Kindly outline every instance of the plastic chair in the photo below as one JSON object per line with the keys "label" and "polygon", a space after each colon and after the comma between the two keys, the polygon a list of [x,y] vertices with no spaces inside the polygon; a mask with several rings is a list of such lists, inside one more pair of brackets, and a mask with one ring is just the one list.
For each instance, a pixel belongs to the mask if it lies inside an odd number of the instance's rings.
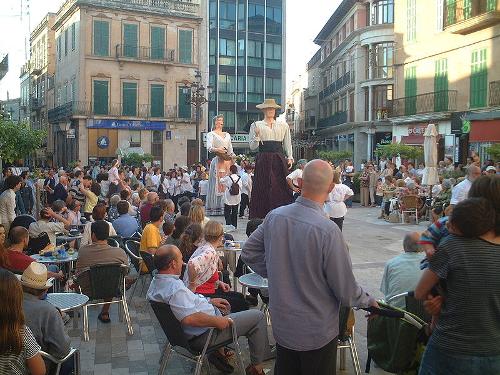
{"label": "plastic chair", "polygon": [[339,313],[339,332],[337,348],[339,352],[339,366],[340,370],[346,370],[346,361],[345,350],[349,349],[354,369],[356,375],[361,375],[361,368],[358,354],[356,346],[354,340],[354,324],[351,329],[347,327],[350,313],[351,315],[352,308],[346,307],[341,306]]}
{"label": "plastic chair", "polygon": [[[153,270],[154,268],[154,264],[151,268],[147,266],[140,253],[145,253],[140,251],[140,243],[135,240],[126,240],[124,243],[124,247],[130,261],[137,273],[138,277],[129,295],[130,299],[135,293],[139,281],[142,281],[141,291],[141,295],[144,288],[146,276],[151,274],[150,269]],[[144,263],[148,269],[146,272],[142,266]],[[147,261],[149,261],[153,264],[152,258]]]}
{"label": "plastic chair", "polygon": [[68,360],[73,357],[74,364],[74,368],[73,375],[80,375],[80,362],[79,349],[71,348],[70,352],[63,358],[59,359],[46,352],[42,351],[39,352],[44,359],[51,363],[55,366],[55,370],[49,371],[48,370],[47,374],[54,375],[59,375],[61,368],[62,364]]}
{"label": "plastic chair", "polygon": [[208,332],[207,339],[201,351],[192,348],[179,322],[174,315],[169,305],[165,303],[150,301],[151,306],[155,315],[159,322],[168,340],[166,344],[160,360],[160,367],[158,375],[162,375],[165,371],[169,361],[173,352],[191,361],[196,363],[195,375],[201,374],[202,365],[207,355],[218,350],[220,348],[233,344],[235,349],[238,365],[240,368],[241,374],[245,374],[244,366],[241,355],[241,351],[236,333],[236,329],[234,324],[231,325],[232,329],[232,338],[220,344],[212,346],[209,345],[213,334],[214,328],[210,328]]}
{"label": "plastic chair", "polygon": [[[83,306],[83,315],[84,341],[89,341],[89,336],[88,307],[93,306],[109,304],[120,303],[126,320],[129,335],[133,335],[133,330],[125,294],[125,276],[128,272],[128,266],[122,265],[96,265],[78,275],[77,282],[80,288],[81,293],[83,284],[85,293],[89,297],[89,301]],[[108,302],[105,300],[111,300]]]}
{"label": "plastic chair", "polygon": [[401,197],[401,214],[402,212],[401,219],[403,224],[405,221],[405,213],[414,213],[415,215],[416,224],[418,224],[418,208],[421,202],[419,196],[415,195],[407,195]]}

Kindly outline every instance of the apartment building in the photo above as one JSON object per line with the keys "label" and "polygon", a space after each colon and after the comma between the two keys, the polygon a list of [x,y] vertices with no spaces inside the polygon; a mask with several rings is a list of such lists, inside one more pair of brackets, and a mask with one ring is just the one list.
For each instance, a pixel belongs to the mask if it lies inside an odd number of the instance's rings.
{"label": "apartment building", "polygon": [[103,162],[115,158],[118,152],[142,152],[152,154],[155,163],[167,168],[175,164],[195,163],[197,157],[194,107],[188,102],[191,97],[190,83],[195,82],[195,73],[204,63],[201,59],[200,48],[204,48],[206,39],[199,1],[188,0],[172,1],[143,0],[139,1],[115,0],[68,0],[58,11],[54,26],[57,53],[54,96],[55,108],[49,112],[49,120],[53,126],[54,150],[54,164],[65,165],[74,160],[81,160],[84,164],[97,160]]}
{"label": "apartment building", "polygon": [[[352,152],[354,164],[359,167],[363,160],[371,159],[376,145],[391,137],[392,126],[388,119],[388,103],[392,98],[393,90],[394,24],[394,0],[369,1],[357,0],[343,0],[313,42],[320,46],[319,56],[314,56],[308,64],[308,69],[319,69],[320,89],[318,96],[318,106],[315,114],[316,126],[315,133],[323,138],[323,149]],[[306,103],[306,110],[312,111],[307,103],[313,101],[309,99]]]}
{"label": "apartment building", "polygon": [[391,107],[390,121],[394,124],[393,130],[394,140],[409,144],[423,145],[423,131],[428,123],[435,123],[441,136],[439,142],[439,157],[450,156],[457,162],[464,162],[470,150],[478,151],[483,159],[487,158],[486,149],[492,143],[500,141],[500,39],[500,2],[496,0],[403,0],[398,2],[395,11],[395,30],[397,49],[395,55],[395,98]]}
{"label": "apartment building", "polygon": [[210,84],[214,89],[209,102],[209,119],[218,114],[224,115],[226,130],[233,134],[245,133],[233,138],[233,146],[240,152],[248,151],[248,122],[261,118],[261,111],[254,107],[266,98],[273,98],[285,108],[285,28],[286,0],[208,0],[209,32],[209,41],[208,45]]}

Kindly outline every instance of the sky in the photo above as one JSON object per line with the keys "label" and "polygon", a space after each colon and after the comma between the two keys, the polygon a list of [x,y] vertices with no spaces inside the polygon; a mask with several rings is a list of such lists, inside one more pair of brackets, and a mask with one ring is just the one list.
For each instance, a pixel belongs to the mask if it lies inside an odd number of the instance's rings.
{"label": "sky", "polygon": [[[19,74],[22,66],[26,60],[26,41],[29,37],[29,32],[40,22],[47,12],[56,12],[64,0],[0,0],[0,59],[7,53],[9,54],[9,72],[0,82],[0,100],[5,100],[8,94],[10,98],[19,97],[20,87]],[[307,63],[319,47],[313,43],[314,39],[339,4],[342,0],[308,0],[304,2],[300,0],[287,0],[286,27],[287,40],[286,69],[288,88],[291,81],[296,79],[305,72]]]}

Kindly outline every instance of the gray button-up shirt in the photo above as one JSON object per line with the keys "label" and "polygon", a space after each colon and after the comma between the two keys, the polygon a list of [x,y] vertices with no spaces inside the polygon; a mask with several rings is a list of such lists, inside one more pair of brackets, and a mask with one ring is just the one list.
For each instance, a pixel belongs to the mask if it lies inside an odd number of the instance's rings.
{"label": "gray button-up shirt", "polygon": [[336,224],[326,218],[321,205],[300,196],[294,204],[281,207],[270,212],[264,221],[246,242],[241,255],[245,263],[262,276],[268,278],[271,316],[273,320],[273,332],[277,342],[285,348],[300,351],[306,351],[318,349],[326,345],[339,334],[339,305],[347,306],[368,307],[373,299],[357,284],[352,271],[351,259],[341,233]]}

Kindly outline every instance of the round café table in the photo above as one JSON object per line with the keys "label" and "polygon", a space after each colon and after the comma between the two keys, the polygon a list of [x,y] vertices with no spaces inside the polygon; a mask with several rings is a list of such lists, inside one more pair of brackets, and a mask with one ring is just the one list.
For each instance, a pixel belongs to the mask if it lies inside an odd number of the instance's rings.
{"label": "round caf\u00e9 table", "polygon": [[[57,308],[62,312],[70,311],[78,309],[85,305],[89,301],[89,297],[83,294],[75,293],[48,293],[45,300]],[[73,328],[77,330],[78,326],[76,316],[74,313],[73,320]]]}
{"label": "round caf\u00e9 table", "polygon": [[[70,275],[71,271],[74,267],[74,263],[78,258],[78,252],[75,251],[72,255],[67,253],[67,256],[63,258],[52,256],[43,256],[38,254],[30,255],[36,262],[46,264],[54,264],[58,265],[59,269],[66,269],[63,271],[67,277]],[[56,280],[54,287],[55,291],[60,291],[60,286],[58,280]]]}
{"label": "round caf\u00e9 table", "polygon": [[[224,252],[224,256],[226,256],[228,263],[229,267],[233,274],[233,290],[237,291],[236,287],[237,285],[237,279],[234,275],[236,271],[237,265],[238,256],[240,255],[245,242],[243,241],[226,241],[223,248]],[[239,244],[239,248],[232,245],[234,244]]]}
{"label": "round caf\u00e9 table", "polygon": [[[238,278],[239,282],[244,286],[248,288],[252,288],[267,292],[268,288],[268,282],[267,278],[264,278],[256,273],[251,273],[242,275]],[[271,321],[270,317],[268,304],[263,301],[263,303],[260,310],[266,315],[267,323],[269,325],[271,325]]]}

